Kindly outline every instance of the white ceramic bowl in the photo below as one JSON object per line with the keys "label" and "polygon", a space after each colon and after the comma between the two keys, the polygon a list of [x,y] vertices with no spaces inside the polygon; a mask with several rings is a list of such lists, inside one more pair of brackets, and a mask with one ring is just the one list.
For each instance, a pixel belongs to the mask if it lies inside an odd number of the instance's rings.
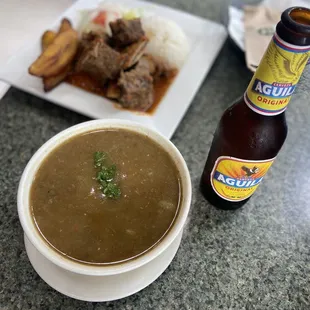
{"label": "white ceramic bowl", "polygon": [[[122,120],[96,120],[79,124],[63,131],[56,135],[45,143],[33,156],[26,167],[21,178],[18,190],[18,197],[17,201],[19,218],[26,236],[37,250],[50,261],[62,268],[75,273],[93,276],[101,276],[114,275],[130,271],[142,266],[156,258],[168,248],[180,233],[186,221],[190,207],[191,199],[191,184],[189,172],[186,164],[182,156],[176,147],[166,138],[156,131],[140,124]],[[29,204],[29,194],[33,179],[38,168],[49,153],[66,140],[76,135],[95,130],[106,129],[108,128],[125,129],[145,135],[163,147],[171,156],[178,168],[181,176],[182,198],[180,209],[176,219],[170,230],[162,240],[154,247],[142,255],[136,258],[122,263],[109,265],[99,266],[82,264],[66,258],[53,249],[45,242],[35,226],[32,217]]]}

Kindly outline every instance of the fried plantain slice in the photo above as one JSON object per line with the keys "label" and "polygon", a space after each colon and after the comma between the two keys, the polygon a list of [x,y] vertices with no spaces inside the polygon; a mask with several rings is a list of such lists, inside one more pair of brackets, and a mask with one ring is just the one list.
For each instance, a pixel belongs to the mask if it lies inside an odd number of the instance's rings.
{"label": "fried plantain slice", "polygon": [[[44,91],[47,92],[51,90],[58,85],[66,78],[68,74],[72,69],[72,65],[67,65],[64,70],[56,75],[49,77],[44,77],[43,80]],[[42,49],[45,50],[54,40],[57,34],[55,32],[48,30],[43,34],[42,39]]]}
{"label": "fried plantain slice", "polygon": [[62,82],[72,70],[72,65],[70,64],[64,68],[64,70],[56,75],[48,77],[43,77],[43,79],[44,91],[47,92],[51,90]]}
{"label": "fried plantain slice", "polygon": [[63,71],[65,67],[71,63],[77,51],[78,47],[78,33],[71,28],[57,35],[54,40],[43,52],[37,59],[29,68],[29,73],[36,76],[41,77],[47,77],[54,76],[58,74]]}
{"label": "fried plantain slice", "polygon": [[53,31],[49,30],[47,30],[47,32],[46,30],[42,36],[41,41],[42,51],[44,51],[54,40],[57,35],[57,33]]}
{"label": "fried plantain slice", "polygon": [[60,27],[58,32],[59,34],[68,30],[73,29],[72,26],[71,22],[66,18],[62,19]]}

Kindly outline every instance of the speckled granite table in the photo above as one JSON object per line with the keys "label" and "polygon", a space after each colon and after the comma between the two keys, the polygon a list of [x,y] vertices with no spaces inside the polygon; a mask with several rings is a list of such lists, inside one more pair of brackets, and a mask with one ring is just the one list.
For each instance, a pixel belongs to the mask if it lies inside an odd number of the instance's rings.
{"label": "speckled granite table", "polygon": [[[181,246],[172,264],[157,281],[139,293],[119,301],[107,303],[87,303],[67,298],[52,289],[39,278],[28,261],[23,244],[23,235],[16,209],[16,195],[19,178],[27,162],[40,145],[55,134],[70,126],[87,120],[87,118],[56,106],[12,88],[0,103],[0,309],[136,309],[240,309],[310,309],[310,177],[310,140],[309,135],[310,119],[310,73],[304,75],[287,113],[289,133],[286,143],[267,177],[255,195],[244,208],[235,212],[220,211],[210,206],[203,198],[198,189],[198,182],[216,125],[221,114],[233,100],[244,91],[251,76],[230,44],[226,43],[213,67],[172,139],[184,156],[190,169],[193,185],[193,198],[190,216]],[[214,20],[220,19],[220,1],[174,1],[168,4]]]}

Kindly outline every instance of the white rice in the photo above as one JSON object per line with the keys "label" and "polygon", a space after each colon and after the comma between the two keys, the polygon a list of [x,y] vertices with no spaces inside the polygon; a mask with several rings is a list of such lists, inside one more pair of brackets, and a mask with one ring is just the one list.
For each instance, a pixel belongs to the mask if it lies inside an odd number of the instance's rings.
{"label": "white rice", "polygon": [[142,18],[142,26],[147,36],[150,40],[146,48],[146,53],[154,57],[155,60],[161,63],[168,69],[180,69],[186,60],[189,53],[190,48],[188,40],[184,32],[176,23],[172,21],[159,16],[146,16]]}

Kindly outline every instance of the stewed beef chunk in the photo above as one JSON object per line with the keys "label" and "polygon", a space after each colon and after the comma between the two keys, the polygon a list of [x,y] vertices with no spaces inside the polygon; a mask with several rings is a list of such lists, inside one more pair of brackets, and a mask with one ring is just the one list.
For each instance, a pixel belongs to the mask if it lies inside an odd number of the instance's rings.
{"label": "stewed beef chunk", "polygon": [[112,33],[112,37],[111,41],[114,46],[117,47],[125,47],[131,44],[136,42],[146,35],[145,34],[142,28],[141,21],[138,17],[137,19],[127,20],[123,19],[119,19],[109,24],[111,28]]}
{"label": "stewed beef chunk", "polygon": [[125,70],[130,68],[136,64],[143,56],[148,40],[146,37],[142,37],[138,42],[132,44],[125,48],[124,49],[122,52],[122,54],[126,55],[126,60],[123,66],[124,71]]}
{"label": "stewed beef chunk", "polygon": [[[76,57],[76,61],[80,58],[82,54],[85,49],[89,48],[90,44],[97,39],[100,39],[99,33],[91,31],[89,32],[87,32],[83,33],[79,42],[79,46],[78,51]],[[103,37],[102,38],[103,40]]]}
{"label": "stewed beef chunk", "polygon": [[87,49],[91,43],[96,40],[101,39],[106,43],[108,44],[109,37],[108,36],[106,33],[97,31],[90,31],[88,32],[84,32],[81,37],[80,43],[80,47],[83,51],[86,47]]}
{"label": "stewed beef chunk", "polygon": [[90,47],[83,49],[82,53],[77,62],[75,70],[78,72],[84,72],[88,74],[97,80],[103,85],[109,79],[116,79],[120,72],[126,57],[113,49],[105,43],[103,39],[96,39],[91,42]]}
{"label": "stewed beef chunk", "polygon": [[120,95],[119,100],[123,107],[135,110],[146,111],[153,103],[154,98],[153,95],[153,79],[147,67],[143,65],[144,66],[139,66],[139,62],[135,68],[131,70],[126,72],[122,72],[120,77],[118,81],[118,85],[120,88]]}
{"label": "stewed beef chunk", "polygon": [[138,63],[136,67],[137,70],[145,70],[146,72],[150,72],[148,73],[153,76],[156,72],[157,66],[156,68],[156,64],[152,56],[148,55],[143,55],[145,56],[142,56]]}

